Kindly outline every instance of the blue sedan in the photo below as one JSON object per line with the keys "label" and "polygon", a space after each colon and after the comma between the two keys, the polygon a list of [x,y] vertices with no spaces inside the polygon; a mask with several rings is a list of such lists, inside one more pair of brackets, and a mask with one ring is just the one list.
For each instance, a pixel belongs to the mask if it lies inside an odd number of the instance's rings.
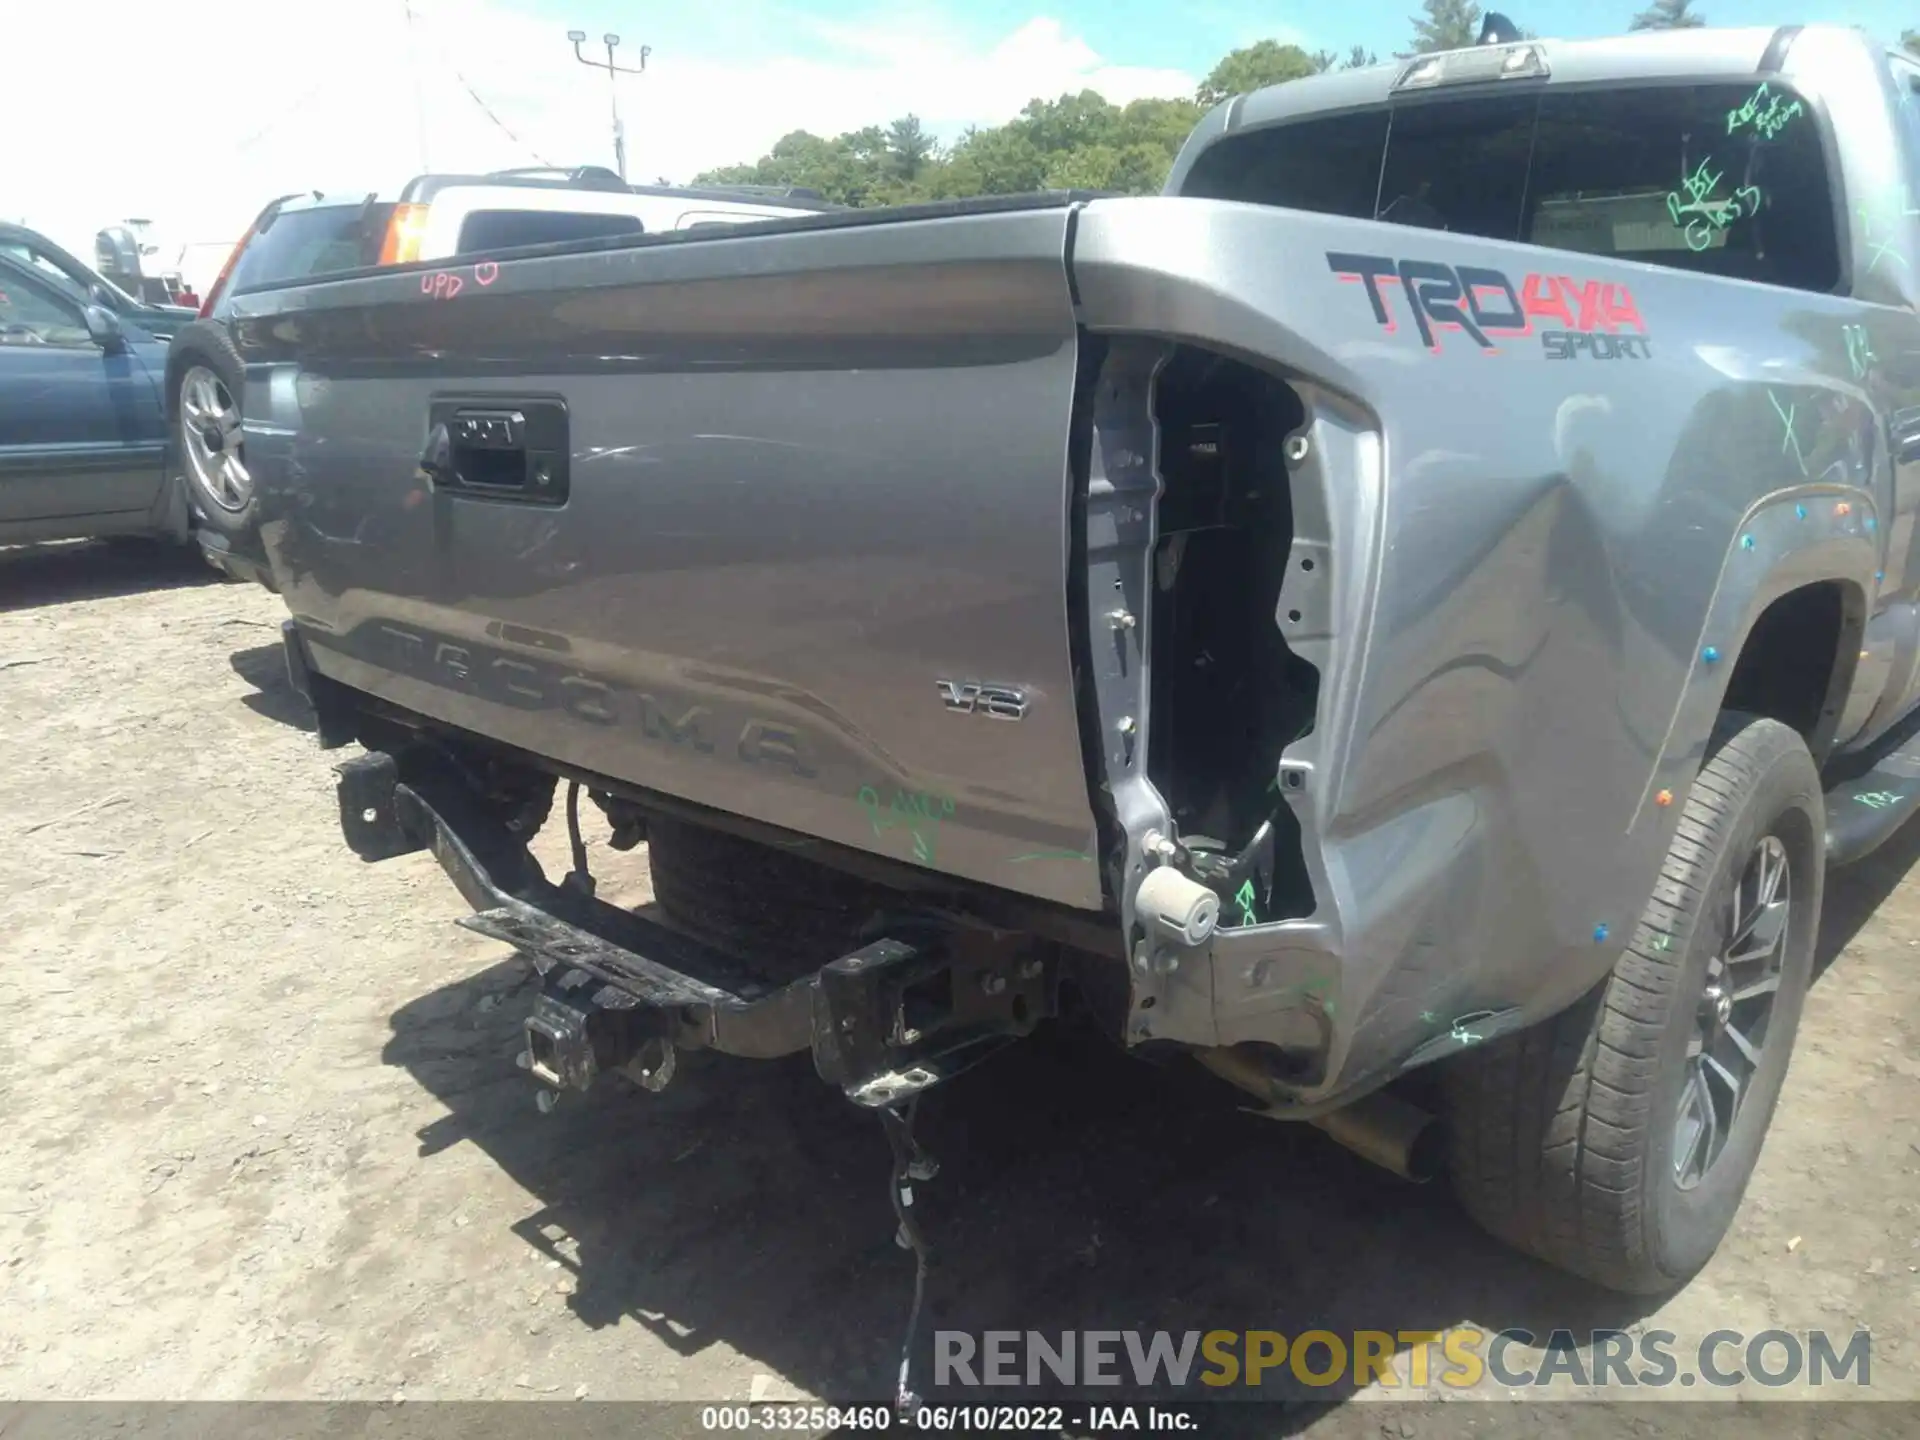
{"label": "blue sedan", "polygon": [[87,304],[67,289],[0,253],[0,543],[146,534],[188,538],[190,519],[185,493],[172,472],[161,389],[167,346],[101,306]]}

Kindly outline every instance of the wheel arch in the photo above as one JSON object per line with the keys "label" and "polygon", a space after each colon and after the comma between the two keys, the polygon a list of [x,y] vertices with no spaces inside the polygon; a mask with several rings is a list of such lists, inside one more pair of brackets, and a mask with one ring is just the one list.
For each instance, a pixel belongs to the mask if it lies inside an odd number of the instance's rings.
{"label": "wheel arch", "polygon": [[[1880,562],[1871,496],[1852,487],[1798,487],[1766,496],[1749,510],[1729,539],[1708,611],[1686,630],[1693,635],[1693,651],[1668,735],[1657,756],[1635,822],[1647,817],[1656,790],[1683,790],[1703,762],[1719,715],[1732,706],[1771,716],[1799,730],[1819,765],[1831,752],[1856,672]],[[1795,680],[1813,676],[1818,705],[1792,694]]]}
{"label": "wheel arch", "polygon": [[1760,603],[1747,622],[1722,694],[1720,710],[1736,710],[1779,720],[1799,732],[1819,765],[1830,755],[1858,668],[1869,603],[1864,587],[1850,578],[1833,577],[1794,584]]}

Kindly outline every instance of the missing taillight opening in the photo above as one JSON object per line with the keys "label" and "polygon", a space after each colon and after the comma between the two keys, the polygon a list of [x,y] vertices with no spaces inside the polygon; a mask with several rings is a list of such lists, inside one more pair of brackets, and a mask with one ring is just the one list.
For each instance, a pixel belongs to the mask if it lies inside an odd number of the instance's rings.
{"label": "missing taillight opening", "polygon": [[1242,923],[1250,907],[1260,923],[1311,913],[1315,904],[1295,818],[1277,778],[1281,752],[1312,729],[1317,704],[1319,672],[1290,649],[1276,614],[1294,537],[1294,514],[1284,442],[1302,421],[1302,402],[1284,382],[1225,357],[1183,348],[1160,370],[1154,393],[1162,484],[1152,568],[1151,691],[1148,773],[1168,805],[1186,846],[1228,860],[1259,852],[1234,870],[1234,892],[1246,881],[1248,906],[1230,909],[1222,923]]}

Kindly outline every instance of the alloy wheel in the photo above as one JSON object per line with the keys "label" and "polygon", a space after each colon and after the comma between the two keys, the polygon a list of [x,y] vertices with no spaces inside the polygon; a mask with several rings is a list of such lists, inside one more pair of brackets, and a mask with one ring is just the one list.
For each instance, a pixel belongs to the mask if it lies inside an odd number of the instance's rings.
{"label": "alloy wheel", "polygon": [[1688,1045],[1685,1075],[1676,1120],[1673,1151],[1675,1180],[1681,1189],[1691,1189],[1705,1178],[1723,1151],[1762,1062],[1775,999],[1781,983],[1792,899],[1790,867],[1786,847],[1771,833],[1759,841],[1742,870],[1729,901],[1724,932],[1728,939],[1709,962]]}
{"label": "alloy wheel", "polygon": [[252,496],[252,482],[244,460],[240,406],[219,377],[207,367],[192,366],[183,377],[180,394],[182,446],[190,473],[201,494],[224,510],[236,513],[245,509]]}

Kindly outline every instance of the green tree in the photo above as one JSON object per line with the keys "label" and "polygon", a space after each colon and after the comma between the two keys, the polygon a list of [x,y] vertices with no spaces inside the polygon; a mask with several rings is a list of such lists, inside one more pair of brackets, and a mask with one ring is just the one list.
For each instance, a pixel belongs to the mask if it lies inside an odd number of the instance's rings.
{"label": "green tree", "polygon": [[887,141],[895,177],[910,184],[937,155],[937,143],[916,115],[909,114],[892,122],[887,131]]}
{"label": "green tree", "polygon": [[1411,17],[1415,32],[1413,48],[1400,57],[1471,47],[1477,42],[1482,22],[1482,13],[1479,5],[1469,0],[1425,0],[1422,16]]}
{"label": "green tree", "polygon": [[1122,147],[1118,154],[1111,188],[1129,194],[1153,194],[1163,189],[1179,147],[1170,149],[1147,143],[1134,143]]}
{"label": "green tree", "polygon": [[[1119,107],[1092,90],[1031,101],[1004,126],[973,127],[945,146],[913,115],[828,138],[797,130],[782,137],[756,162],[721,167],[696,177],[696,183],[786,185],[813,189],[830,201],[857,207],[1062,188],[1145,194],[1161,190],[1176,156],[1207,108],[1219,98],[1314,73],[1322,59],[1270,39],[1222,58],[1194,98],[1147,98]],[[1355,68],[1378,62],[1364,47],[1352,47],[1343,65],[1336,51],[1323,56],[1326,68]]]}
{"label": "green tree", "polygon": [[1171,160],[1205,112],[1196,100],[1169,98],[1144,98],[1130,103],[1120,112],[1118,132],[1123,142],[1155,145],[1165,150]]}
{"label": "green tree", "polygon": [[1197,88],[1196,97],[1201,104],[1210,108],[1228,97],[1248,93],[1267,86],[1303,78],[1318,72],[1314,58],[1297,46],[1267,39],[1231,52],[1220,61]]}
{"label": "green tree", "polygon": [[1316,74],[1337,70],[1356,70],[1370,67],[1379,63],[1377,55],[1359,44],[1350,48],[1344,60],[1337,52],[1323,49],[1315,52],[1311,59]]}
{"label": "green tree", "polygon": [[1109,144],[1059,152],[1050,158],[1045,175],[1045,187],[1051,189],[1110,191],[1125,190],[1122,178],[1122,152]]}
{"label": "green tree", "polygon": [[1705,17],[1690,10],[1691,0],[1653,0],[1649,7],[1635,15],[1628,26],[1631,31],[1661,30],[1700,28],[1707,24]]}
{"label": "green tree", "polygon": [[1088,89],[1072,95],[1063,95],[1052,101],[1032,100],[1007,127],[1023,135],[1042,152],[1052,152],[1110,144],[1117,140],[1121,109],[1094,90]]}
{"label": "green tree", "polygon": [[875,203],[892,175],[892,157],[887,145],[887,132],[879,127],[868,127],[828,140],[804,131],[792,132],[778,140],[767,155],[752,164],[724,167],[696,177],[696,183],[792,185],[815,189],[831,202],[853,205]]}
{"label": "green tree", "polygon": [[1017,194],[1046,188],[1048,157],[1027,135],[1010,126],[969,130],[950,155],[940,197],[995,194]]}

